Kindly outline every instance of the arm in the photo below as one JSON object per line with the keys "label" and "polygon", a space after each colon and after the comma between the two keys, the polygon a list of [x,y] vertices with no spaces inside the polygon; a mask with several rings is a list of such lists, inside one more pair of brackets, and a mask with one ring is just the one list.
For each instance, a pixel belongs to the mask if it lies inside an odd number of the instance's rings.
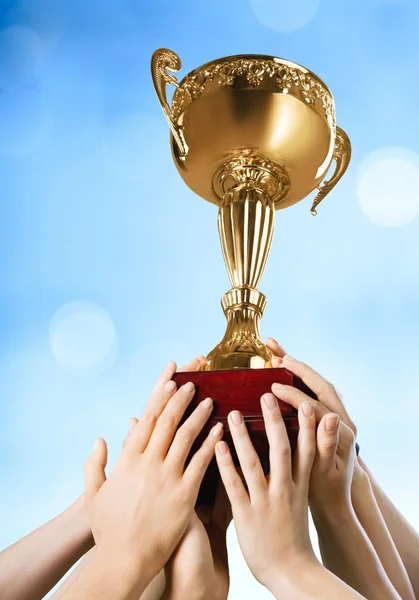
{"label": "arm", "polygon": [[214,453],[215,444],[222,437],[222,424],[215,425],[187,465],[187,460],[195,440],[210,416],[213,404],[210,399],[203,400],[178,430],[184,413],[192,399],[195,391],[193,384],[189,383],[176,390],[176,385],[168,382],[163,387],[162,410],[160,416],[156,419],[149,405],[149,411],[134,427],[109,478],[106,477],[107,447],[103,440],[97,440],[92,454],[85,467],[86,493],[86,509],[96,545],[95,553],[61,596],[62,600],[137,600],[169,560],[182,538],[191,520],[202,479]]}
{"label": "arm", "polygon": [[[51,596],[51,600],[61,600],[65,594],[74,585],[81,574],[93,562],[97,559],[95,558],[96,548],[94,547],[84,556],[81,562],[78,566],[65,580],[56,592]],[[153,580],[146,589],[139,600],[161,600],[164,591],[165,581],[164,573],[162,570]]]}
{"label": "arm", "polygon": [[87,600],[97,599],[104,600],[138,600],[145,590],[150,580],[150,565],[143,563],[141,559],[132,554],[121,552],[110,551],[106,548],[98,548],[91,557],[78,576],[62,595],[62,599]]}
{"label": "arm", "polygon": [[365,463],[359,458],[359,462],[362,469],[367,473],[374,496],[383,517],[408,574],[416,596],[419,597],[419,534],[399,511],[381,488],[372,475]]}
{"label": "arm", "polygon": [[44,597],[65,574],[93,545],[93,540],[85,511],[82,496],[64,512],[32,533],[0,553],[0,595],[3,600],[39,600]]}
{"label": "arm", "polygon": [[[360,465],[360,460],[355,462],[352,481],[352,504],[358,520],[368,536],[373,547],[393,586],[404,600],[414,599],[415,595],[405,567],[392,540],[384,520],[376,503],[369,490],[368,478]],[[318,421],[330,411],[336,412],[342,420],[342,424],[356,436],[356,427],[346,411],[340,396],[332,385],[307,365],[285,355],[282,359],[282,365],[298,376],[314,391],[318,398],[318,402],[310,400]],[[280,397],[297,408],[307,397],[300,392],[293,392],[291,387],[289,393],[285,391],[286,398]],[[412,548],[415,538],[410,529],[409,539],[412,544],[408,543],[404,548]],[[410,560],[410,569],[414,571],[414,561]],[[401,530],[395,527],[399,532],[400,545],[404,545],[400,537]],[[406,555],[405,560],[409,560]]]}
{"label": "arm", "polygon": [[291,570],[286,573],[279,573],[277,578],[271,586],[271,591],[278,600],[319,600],[362,600],[366,599],[339,579],[319,563],[315,564],[310,563],[306,565],[300,565],[297,570]]}
{"label": "arm", "polygon": [[[334,404],[329,397],[336,393],[333,387],[307,365],[285,356],[282,363],[302,379],[314,392],[320,400],[314,401],[296,388],[274,384],[273,390],[276,395],[296,408],[304,402],[310,402],[319,423],[317,438],[318,452],[313,470],[310,493],[310,503],[319,535],[320,546],[325,565],[350,585],[369,598],[402,598],[406,600],[414,599],[413,591],[406,573],[400,559],[386,536],[388,532],[383,521],[378,519],[373,506],[369,505],[369,511],[360,522],[351,500],[351,487],[355,478],[358,485],[361,478],[359,466],[355,471],[354,432],[343,422],[339,425],[339,416],[330,414],[326,406]],[[326,427],[329,418],[335,423],[335,429]],[[370,518],[374,518],[374,524],[371,528]],[[368,525],[368,530],[363,529],[364,522]],[[374,532],[373,538],[367,536]]]}
{"label": "arm", "polygon": [[297,446],[293,463],[291,450],[286,430],[276,398],[271,394],[265,394],[261,402],[266,431],[270,447],[270,477],[266,479],[258,457],[249,436],[242,416],[237,410],[229,415],[228,423],[243,475],[247,485],[246,489],[236,469],[229,448],[225,442],[219,442],[215,451],[222,479],[232,506],[234,520],[240,545],[247,563],[255,578],[272,592],[277,599],[298,600],[359,600],[363,597],[329,572],[317,560],[311,546],[308,529],[308,495],[310,476],[316,451],[314,412],[308,403],[304,404],[298,415],[300,427]]}
{"label": "arm", "polygon": [[324,565],[338,577],[357,590],[370,600],[395,600],[400,598],[390,581],[369,539],[358,520],[352,507],[346,506],[345,508],[334,511],[324,511],[320,514],[313,513],[313,518],[319,539],[319,545]]}
{"label": "arm", "polygon": [[[419,577],[418,573],[419,555],[419,536],[401,515],[388,499],[383,505],[390,507],[382,512],[377,502],[369,476],[365,471],[365,476],[359,479],[356,485],[352,485],[352,500],[355,511],[360,522],[375,548],[378,555],[389,577],[403,599],[412,600],[419,591]],[[394,525],[390,532],[383,515],[386,514],[389,523]],[[396,545],[396,539],[403,553],[398,552]],[[393,519],[398,515],[398,523]],[[385,494],[380,496],[384,500]],[[391,534],[395,535],[394,539]]]}

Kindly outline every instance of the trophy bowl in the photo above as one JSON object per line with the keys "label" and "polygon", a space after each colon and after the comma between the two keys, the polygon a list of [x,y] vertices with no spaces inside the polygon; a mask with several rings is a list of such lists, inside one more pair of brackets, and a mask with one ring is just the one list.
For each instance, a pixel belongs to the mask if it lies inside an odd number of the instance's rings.
{"label": "trophy bowl", "polygon": [[[287,383],[312,394],[300,380],[284,369],[271,369],[272,351],[260,340],[259,323],[267,303],[265,296],[257,289],[265,267],[273,238],[276,210],[286,208],[300,201],[317,188],[310,212],[315,215],[319,204],[345,173],[351,158],[351,146],[347,134],[336,125],[335,104],[330,90],[320,78],[304,67],[284,59],[263,55],[238,55],[214,60],[192,71],[179,82],[173,74],[181,68],[180,58],[169,49],[159,49],[152,55],[151,68],[154,86],[171,131],[171,149],[176,168],[184,181],[196,194],[218,207],[218,226],[224,259],[232,287],[220,301],[227,320],[227,328],[223,339],[207,356],[201,373],[175,374],[175,381],[180,385],[188,381],[195,382],[196,394],[190,409],[206,397],[213,397],[214,411],[202,435],[217,421],[224,422],[229,440],[227,413],[235,408],[241,411],[263,464],[267,468],[268,448],[260,405],[260,396],[269,391],[273,382]],[[294,446],[298,429],[295,410],[280,402],[292,446]],[[214,468],[212,466],[203,487],[207,501],[214,491]],[[167,85],[175,87],[170,106],[166,94]],[[324,179],[333,164],[330,178]]]}

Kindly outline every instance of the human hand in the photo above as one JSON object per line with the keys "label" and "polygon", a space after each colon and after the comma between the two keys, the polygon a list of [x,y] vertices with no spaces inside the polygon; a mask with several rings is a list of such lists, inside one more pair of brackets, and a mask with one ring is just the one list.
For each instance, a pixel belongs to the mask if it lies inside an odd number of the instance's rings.
{"label": "human hand", "polygon": [[291,463],[291,450],[285,425],[274,394],[266,394],[260,399],[270,449],[270,476],[265,478],[261,464],[251,441],[241,413],[234,411],[229,415],[229,426],[243,475],[248,488],[247,492],[234,464],[228,445],[224,442],[219,442],[216,447],[216,457],[222,479],[232,506],[233,516],[241,549],[248,565],[256,579],[274,593],[279,579],[310,565],[318,564],[312,549],[308,529],[308,495],[310,474],[315,454],[315,417],[309,404],[304,404],[298,414],[300,427],[295,458]]}
{"label": "human hand", "polygon": [[[281,366],[287,369],[302,379],[316,394],[320,402],[331,412],[338,414],[342,422],[346,424],[353,432],[356,438],[357,434],[357,428],[347,411],[341,395],[332,384],[307,365],[286,354],[285,350],[272,338],[268,338],[266,345],[272,350],[276,356],[280,358],[280,362],[275,364],[275,366]],[[317,391],[303,379],[308,377],[317,390]]]}
{"label": "human hand", "polygon": [[[151,402],[152,407],[160,403],[165,407],[156,419],[154,408],[148,408],[141,419],[135,425],[109,478],[106,480],[105,471],[107,450],[105,441],[98,439],[91,457],[86,464],[86,506],[96,544],[107,556],[122,555],[142,573],[142,583],[147,584],[164,566],[172,554],[189,524],[194,508],[202,478],[213,455],[216,442],[221,438],[222,424],[216,425],[185,469],[185,463],[194,441],[211,414],[212,402],[209,398],[202,402],[180,428],[176,431],[183,415],[194,394],[194,384],[186,384],[176,391],[176,385],[169,380],[164,386],[162,395],[160,382],[157,387],[160,391],[156,395],[160,402]],[[176,368],[172,362],[166,371],[165,377]]]}
{"label": "human hand", "polygon": [[[344,425],[352,431],[354,438],[357,434],[357,429],[354,423],[350,417],[343,403],[342,398],[333,385],[310,367],[307,365],[285,354],[281,359],[281,366],[286,368],[297,376],[316,394],[318,401],[312,399],[302,392],[293,387],[275,384],[275,388],[274,393],[284,401],[290,404],[297,409],[304,402],[310,402],[316,416],[317,424],[328,413],[332,412],[337,414]],[[352,482],[352,490],[369,477],[361,466],[358,460],[355,458]],[[275,346],[271,337],[267,344],[274,352]],[[346,437],[350,434],[345,430]]]}
{"label": "human hand", "polygon": [[317,450],[310,481],[310,506],[314,517],[322,517],[325,513],[329,516],[334,515],[348,514],[352,511],[351,494],[351,487],[356,459],[354,440],[354,434],[348,426],[341,422],[338,415],[333,413],[328,413],[321,418],[317,430]]}
{"label": "human hand", "polygon": [[197,513],[199,509],[193,515],[186,531],[180,543],[165,568],[166,580],[166,588],[162,600],[171,600],[189,598],[193,600],[204,599],[223,600],[227,598],[229,587],[229,577],[226,538],[227,529],[231,519],[231,508],[224,487],[220,482],[218,487],[214,506],[207,522],[202,522]]}

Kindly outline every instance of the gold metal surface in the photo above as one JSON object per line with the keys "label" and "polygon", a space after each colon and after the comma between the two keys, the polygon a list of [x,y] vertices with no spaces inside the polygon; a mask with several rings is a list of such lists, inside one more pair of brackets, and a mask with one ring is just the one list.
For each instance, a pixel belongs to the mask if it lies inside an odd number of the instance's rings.
{"label": "gold metal surface", "polygon": [[[171,143],[174,162],[185,183],[200,196],[219,207],[218,225],[223,253],[232,288],[221,300],[227,320],[227,330],[223,339],[207,357],[206,369],[261,368],[273,355],[260,339],[259,324],[267,300],[257,289],[265,267],[274,231],[275,210],[288,207],[300,201],[315,189],[319,190],[310,210],[314,216],[318,205],[342,177],[350,163],[351,149],[348,135],[336,125],[334,100],[329,89],[316,75],[299,65],[283,59],[261,55],[243,55],[218,59],[195,69],[179,82],[169,72],[180,70],[181,62],[175,52],[162,48],[154,53],[151,66],[154,86],[171,130]],[[169,83],[175,86],[171,107],[166,99],[166,87]],[[329,180],[323,181],[334,160],[335,168]]]}

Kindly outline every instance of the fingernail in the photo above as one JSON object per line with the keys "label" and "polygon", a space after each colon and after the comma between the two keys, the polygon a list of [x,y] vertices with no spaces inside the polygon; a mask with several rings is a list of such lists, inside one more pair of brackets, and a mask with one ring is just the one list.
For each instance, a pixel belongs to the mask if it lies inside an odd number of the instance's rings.
{"label": "fingernail", "polygon": [[276,339],[275,339],[271,337],[268,338],[268,342],[270,341],[279,346],[279,344]]}
{"label": "fingernail", "polygon": [[273,383],[272,386],[272,388],[277,390],[279,391],[283,391],[286,387],[285,385],[278,383]]}
{"label": "fingernail", "polygon": [[222,455],[223,455],[227,454],[229,449],[227,443],[223,441],[219,441],[216,446],[216,450]]}
{"label": "fingernail", "polygon": [[92,452],[94,452],[99,449],[100,442],[99,439],[96,439],[93,446]]}
{"label": "fingernail", "polygon": [[310,402],[306,402],[308,401],[304,402],[303,402],[301,406],[303,414],[307,417],[311,417],[314,413],[313,407],[311,406]]}
{"label": "fingernail", "polygon": [[206,409],[210,409],[213,405],[213,400],[210,398],[206,398],[202,403],[202,407]]}
{"label": "fingernail", "polygon": [[231,422],[232,420],[233,424],[238,426],[238,425],[242,424],[243,420],[242,414],[238,411],[236,410],[230,413]]}
{"label": "fingernail", "polygon": [[221,434],[223,430],[223,425],[222,423],[218,423],[213,427],[212,432],[212,436],[217,437],[219,437]]}
{"label": "fingernail", "polygon": [[165,392],[171,392],[175,390],[176,388],[177,387],[175,382],[171,380],[172,381],[169,381],[165,384],[164,389]]}
{"label": "fingernail", "polygon": [[129,423],[128,436],[132,433],[137,423],[137,420],[135,418],[131,418]]}
{"label": "fingernail", "polygon": [[200,363],[202,363],[206,361],[206,357],[205,356],[201,354],[201,356],[200,354],[197,358]]}
{"label": "fingernail", "polygon": [[264,402],[268,409],[272,409],[276,407],[277,405],[277,400],[273,394],[265,394],[263,397]]}
{"label": "fingernail", "polygon": [[191,392],[193,391],[195,387],[193,383],[191,382],[187,382],[183,387],[183,391],[187,392]]}
{"label": "fingernail", "polygon": [[176,363],[174,361],[170,361],[167,365],[166,369],[169,370],[177,369],[176,368]]}
{"label": "fingernail", "polygon": [[339,423],[339,419],[338,415],[332,414],[326,416],[325,423],[325,427],[326,431],[331,432],[335,431],[336,430]]}

